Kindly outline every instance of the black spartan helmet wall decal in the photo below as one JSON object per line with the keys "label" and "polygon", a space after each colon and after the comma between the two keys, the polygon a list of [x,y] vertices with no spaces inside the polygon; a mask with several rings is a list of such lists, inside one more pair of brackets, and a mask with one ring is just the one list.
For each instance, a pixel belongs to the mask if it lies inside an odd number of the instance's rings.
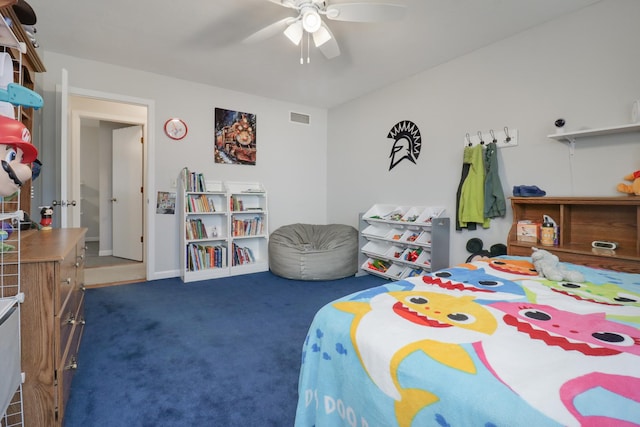
{"label": "black spartan helmet wall decal", "polygon": [[408,120],[404,120],[393,126],[387,137],[395,140],[391,150],[390,157],[391,158],[389,170],[393,169],[398,163],[404,159],[407,159],[415,164],[419,156],[421,147],[421,137],[420,132],[416,124]]}

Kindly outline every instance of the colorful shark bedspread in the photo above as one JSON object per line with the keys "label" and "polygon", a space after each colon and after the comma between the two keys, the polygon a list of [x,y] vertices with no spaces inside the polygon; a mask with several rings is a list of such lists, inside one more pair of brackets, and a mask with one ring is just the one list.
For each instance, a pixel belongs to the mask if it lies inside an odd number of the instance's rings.
{"label": "colorful shark bedspread", "polygon": [[429,426],[640,426],[640,275],[613,272],[566,264],[569,268],[582,272],[587,280],[583,283],[553,282],[539,276],[526,258],[505,257],[475,262],[395,282],[350,295],[325,306],[316,314],[303,347],[296,426],[404,427]]}

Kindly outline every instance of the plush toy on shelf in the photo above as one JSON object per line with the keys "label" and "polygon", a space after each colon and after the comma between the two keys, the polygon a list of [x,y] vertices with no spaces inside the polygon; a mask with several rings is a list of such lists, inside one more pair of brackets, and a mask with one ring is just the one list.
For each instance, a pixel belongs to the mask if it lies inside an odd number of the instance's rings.
{"label": "plush toy on shelf", "polygon": [[42,231],[43,230],[48,230],[52,229],[52,225],[53,207],[51,206],[43,206],[38,208],[40,208],[41,219],[40,223]]}
{"label": "plush toy on shelf", "polygon": [[574,270],[570,270],[561,264],[558,257],[548,251],[533,247],[533,252],[531,257],[535,268],[538,274],[550,280],[557,281],[584,282],[585,280],[583,274]]}
{"label": "plush toy on shelf", "polygon": [[[32,177],[32,172],[30,164],[35,161],[38,153],[36,147],[32,145],[29,131],[20,121],[0,115],[0,146],[0,150],[4,153],[0,160],[1,167],[0,174],[0,195],[2,203],[15,195],[24,182]],[[14,250],[13,246],[4,242],[10,234],[8,224],[3,223],[2,228],[3,232],[0,235],[0,252],[6,252]]]}
{"label": "plush toy on shelf", "polygon": [[20,121],[3,116],[0,116],[0,147],[5,147],[0,150],[4,153],[1,159],[2,170],[0,172],[0,196],[5,197],[9,197],[16,193],[23,183],[32,177],[32,172],[30,164],[36,160],[38,152],[36,147],[31,142],[31,137],[29,131]]}
{"label": "plush toy on shelf", "polygon": [[618,184],[617,189],[620,192],[635,195],[640,195],[640,170],[639,170],[625,176],[624,180],[631,182],[631,184],[627,184],[623,183]]}

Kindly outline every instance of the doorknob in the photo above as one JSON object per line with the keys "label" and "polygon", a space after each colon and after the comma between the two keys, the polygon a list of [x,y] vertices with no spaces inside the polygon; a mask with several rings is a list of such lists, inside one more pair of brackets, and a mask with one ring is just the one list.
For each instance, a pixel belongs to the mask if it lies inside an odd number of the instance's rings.
{"label": "doorknob", "polygon": [[60,206],[64,207],[71,206],[76,206],[76,201],[74,200],[68,201],[70,200],[53,200],[52,202],[52,206]]}

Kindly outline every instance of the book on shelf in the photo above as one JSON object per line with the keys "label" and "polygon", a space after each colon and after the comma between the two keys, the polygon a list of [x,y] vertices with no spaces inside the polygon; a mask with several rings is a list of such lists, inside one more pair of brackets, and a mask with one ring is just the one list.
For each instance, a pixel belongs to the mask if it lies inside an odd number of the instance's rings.
{"label": "book on shelf", "polygon": [[212,245],[201,245],[190,243],[187,248],[187,269],[190,271],[196,271],[215,268],[223,268],[227,266],[227,254],[226,247],[222,245],[210,246]]}
{"label": "book on shelf", "polygon": [[206,239],[209,237],[207,232],[206,227],[202,220],[198,218],[193,219],[188,219],[186,222],[186,238],[189,240],[202,239]]}
{"label": "book on shelf", "polygon": [[264,230],[264,226],[262,217],[258,216],[250,219],[241,220],[243,219],[232,218],[232,235],[236,237],[247,236],[253,236],[262,234]]}
{"label": "book on shelf", "polygon": [[181,179],[183,187],[186,191],[197,192],[205,192],[206,190],[205,178],[202,173],[192,172],[186,167],[181,170]]}
{"label": "book on shelf", "polygon": [[186,204],[188,212],[216,212],[215,206],[215,202],[213,197],[203,194],[187,194],[187,202]]}
{"label": "book on shelf", "polygon": [[247,247],[242,247],[234,243],[232,247],[232,265],[237,266],[235,265],[240,265],[254,263],[256,260],[253,253],[251,249]]}

